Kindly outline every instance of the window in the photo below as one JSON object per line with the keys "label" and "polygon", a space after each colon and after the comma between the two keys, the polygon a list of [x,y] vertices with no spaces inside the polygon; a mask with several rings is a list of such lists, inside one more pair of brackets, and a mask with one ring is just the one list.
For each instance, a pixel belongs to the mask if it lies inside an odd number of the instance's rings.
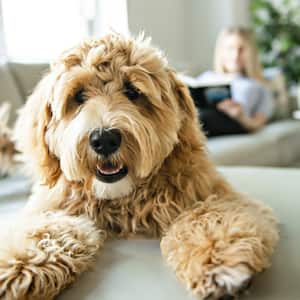
{"label": "window", "polygon": [[16,0],[2,0],[4,31],[6,52],[10,60],[25,62],[35,62],[48,61],[54,58],[63,50],[76,44],[80,41],[89,36],[99,36],[107,32],[109,28],[122,33],[127,33],[127,9],[125,0],[28,0],[24,1]]}

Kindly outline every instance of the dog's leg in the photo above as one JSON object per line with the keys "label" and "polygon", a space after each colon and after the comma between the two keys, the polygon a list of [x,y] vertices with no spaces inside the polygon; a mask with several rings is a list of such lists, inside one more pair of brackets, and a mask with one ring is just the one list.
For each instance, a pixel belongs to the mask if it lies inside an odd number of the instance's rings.
{"label": "dog's leg", "polygon": [[242,289],[246,288],[254,274],[261,271],[269,265],[269,260],[278,238],[277,224],[271,210],[261,204],[247,200],[236,194],[231,197],[217,199],[213,197],[189,210],[182,213],[171,226],[162,239],[161,244],[162,253],[167,262],[175,272],[180,281],[184,283],[186,287],[202,299],[233,299]]}
{"label": "dog's leg", "polygon": [[0,299],[10,300],[53,299],[62,289],[75,280],[78,275],[84,271],[91,265],[99,247],[103,244],[105,237],[104,231],[97,230],[91,220],[84,216],[75,217],[66,215],[65,212],[59,211],[32,216],[28,216],[19,221],[9,232],[5,238],[1,236],[0,245]]}

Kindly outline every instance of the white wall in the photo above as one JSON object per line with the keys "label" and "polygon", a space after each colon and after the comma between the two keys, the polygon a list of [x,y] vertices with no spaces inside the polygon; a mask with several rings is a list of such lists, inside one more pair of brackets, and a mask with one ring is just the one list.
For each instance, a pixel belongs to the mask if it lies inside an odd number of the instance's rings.
{"label": "white wall", "polygon": [[152,36],[154,44],[165,50],[171,64],[180,71],[185,70],[192,74],[197,74],[204,70],[212,67],[213,53],[215,41],[218,33],[224,26],[233,25],[245,25],[249,24],[248,4],[249,0],[157,0],[128,0],[128,10],[129,28],[133,35],[144,29],[147,34]]}
{"label": "white wall", "polygon": [[153,43],[163,49],[171,62],[180,65],[185,57],[183,43],[184,45],[185,27],[185,5],[183,0],[128,0],[128,13],[129,29],[131,33],[136,34],[143,30],[144,30],[147,36],[150,35],[153,39]]}

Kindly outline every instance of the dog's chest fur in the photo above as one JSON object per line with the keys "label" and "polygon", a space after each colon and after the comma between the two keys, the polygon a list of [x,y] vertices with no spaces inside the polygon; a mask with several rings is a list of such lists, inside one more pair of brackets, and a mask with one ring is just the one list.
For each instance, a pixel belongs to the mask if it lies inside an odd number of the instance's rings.
{"label": "dog's chest fur", "polygon": [[66,193],[66,200],[58,207],[68,211],[72,214],[86,214],[94,220],[98,224],[99,228],[106,230],[111,237],[127,238],[136,235],[141,235],[149,237],[159,237],[169,226],[176,217],[185,209],[192,206],[195,202],[200,200],[197,190],[192,187],[187,185],[185,190],[181,191],[175,186],[161,179],[159,184],[158,179],[149,184],[135,190],[128,196],[112,200],[104,199],[98,199],[80,190],[69,192]]}

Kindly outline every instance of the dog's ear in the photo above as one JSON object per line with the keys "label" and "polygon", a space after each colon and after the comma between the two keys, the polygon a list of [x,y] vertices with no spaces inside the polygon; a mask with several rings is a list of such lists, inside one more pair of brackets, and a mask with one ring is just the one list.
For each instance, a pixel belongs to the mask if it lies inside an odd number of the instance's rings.
{"label": "dog's ear", "polygon": [[7,125],[9,120],[11,106],[10,103],[6,102],[5,101],[2,105],[1,103],[0,110],[0,123],[4,125]]}
{"label": "dog's ear", "polygon": [[26,168],[28,168],[30,173],[31,173],[45,184],[53,187],[61,173],[59,161],[49,149],[46,140],[46,132],[52,117],[51,107],[50,105],[52,97],[53,77],[48,73],[40,82],[33,93],[28,99],[24,107],[19,112],[19,117],[17,120],[14,130],[14,138],[16,143],[17,149],[21,152],[21,156]]}
{"label": "dog's ear", "polygon": [[182,81],[177,78],[176,72],[172,70],[168,70],[169,77],[171,82],[172,88],[180,108],[181,126],[179,133],[179,139],[186,144],[192,144],[196,141],[202,143],[200,144],[205,144],[206,138],[201,128],[201,123],[199,122],[197,110],[188,88]]}
{"label": "dog's ear", "polygon": [[184,114],[185,113],[190,119],[195,119],[197,116],[196,109],[193,100],[187,87],[183,82],[178,79],[175,71],[170,69],[167,70],[171,82],[172,88],[176,98],[177,98],[179,105],[179,106]]}

